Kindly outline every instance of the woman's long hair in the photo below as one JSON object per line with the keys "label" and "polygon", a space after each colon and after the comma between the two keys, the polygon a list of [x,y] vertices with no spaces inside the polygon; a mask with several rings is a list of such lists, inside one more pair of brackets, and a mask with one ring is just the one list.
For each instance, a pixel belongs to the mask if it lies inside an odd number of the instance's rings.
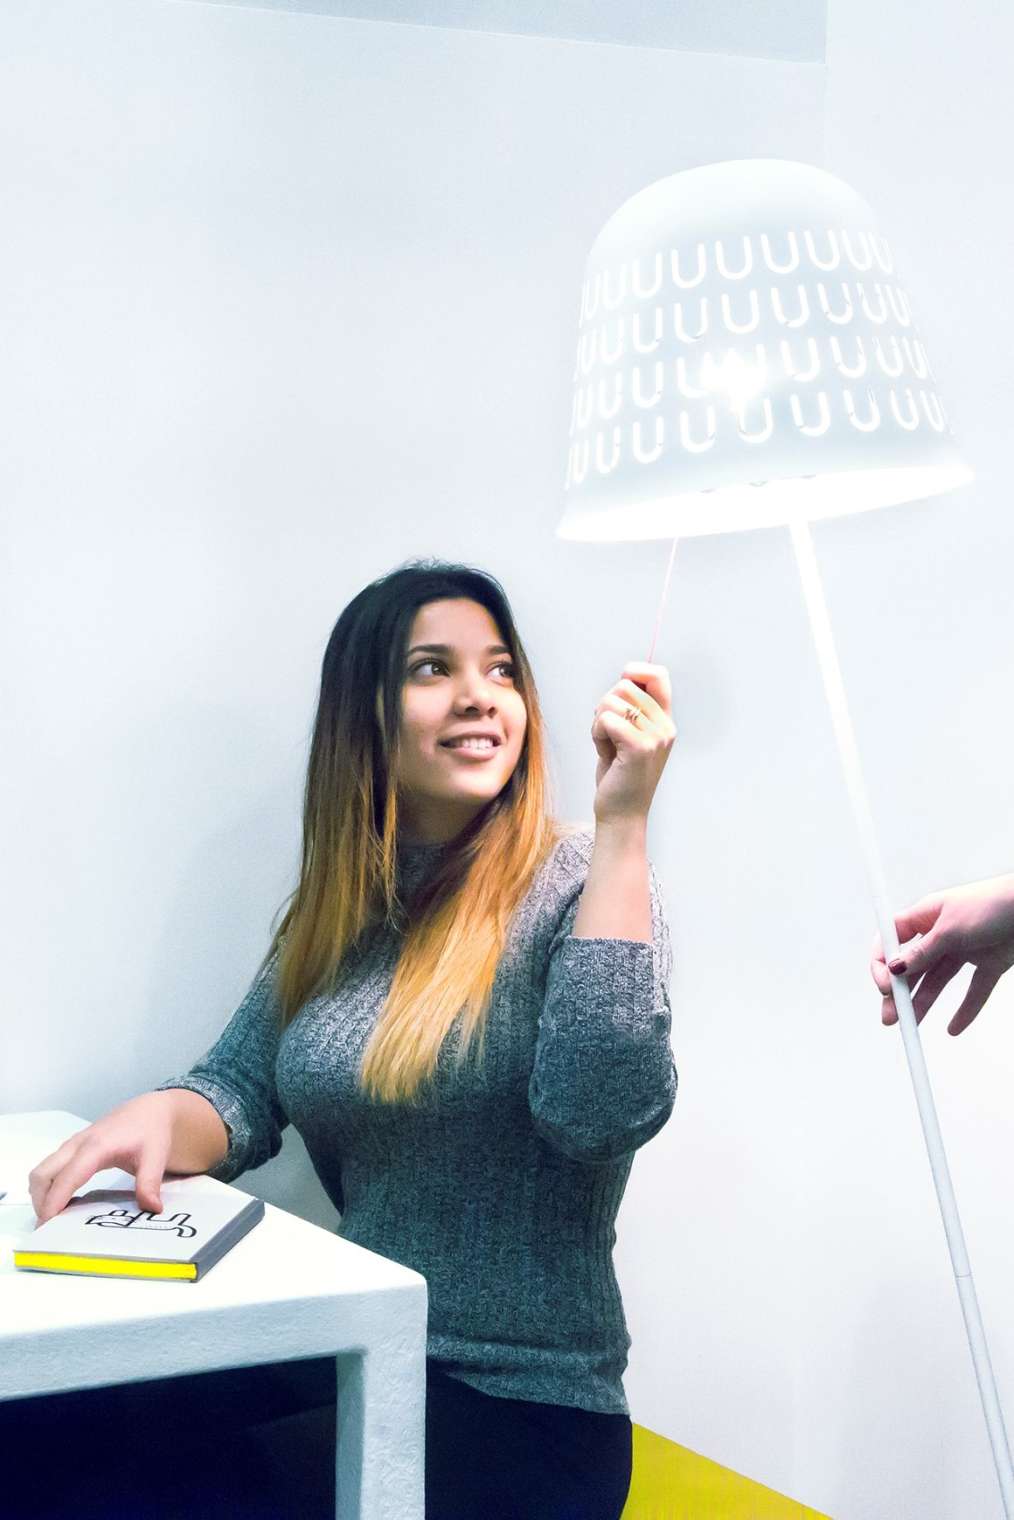
{"label": "woman's long hair", "polygon": [[[301,875],[263,963],[275,955],[282,1030],[310,998],[336,989],[347,953],[364,947],[381,924],[393,925],[405,934],[390,991],[363,1055],[361,1090],[380,1101],[413,1101],[437,1065],[440,1049],[460,1012],[463,1021],[456,1061],[460,1066],[477,1033],[482,1058],[489,997],[512,916],[554,844],[570,831],[550,818],[545,732],[535,684],[505,593],[493,576],[472,567],[433,560],[408,562],[365,587],[340,614],[325,651],[305,786]],[[504,787],[453,841],[435,871],[406,905],[396,893],[398,741],[406,656],[414,616],[421,605],[444,598],[473,600],[488,609],[515,664],[515,685],[527,708],[527,728],[516,768]]]}

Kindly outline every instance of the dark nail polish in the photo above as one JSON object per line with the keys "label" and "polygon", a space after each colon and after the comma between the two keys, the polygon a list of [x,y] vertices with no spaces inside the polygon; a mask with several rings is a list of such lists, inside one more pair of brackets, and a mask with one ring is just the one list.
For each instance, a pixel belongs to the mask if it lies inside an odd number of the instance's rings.
{"label": "dark nail polish", "polygon": [[907,964],[904,959],[898,957],[888,963],[890,971],[896,975],[904,975],[907,969]]}

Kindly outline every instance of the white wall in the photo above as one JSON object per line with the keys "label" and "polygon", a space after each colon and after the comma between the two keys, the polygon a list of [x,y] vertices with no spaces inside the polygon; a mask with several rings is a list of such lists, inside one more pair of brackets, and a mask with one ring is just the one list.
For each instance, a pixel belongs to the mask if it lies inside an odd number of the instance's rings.
{"label": "white wall", "polygon": [[[1008,64],[1014,42],[1014,13],[984,0],[957,9],[935,0],[917,10],[865,0],[834,0],[829,9],[826,167],[853,183],[879,210],[976,482],[948,497],[827,525],[817,535],[882,837],[887,873],[899,905],[933,888],[1011,869],[1014,857],[1011,798],[1012,532],[1006,458],[1013,384],[1007,360],[1014,338],[1008,283],[1013,227]],[[828,1075],[826,1100],[806,1100],[799,1203],[805,1219],[799,1262],[797,1491],[842,1520],[918,1515],[921,1520],[993,1520],[1002,1513],[951,1270],[898,1033],[879,1029],[860,965],[867,929],[828,862],[805,883],[820,912],[805,924],[803,953],[786,955],[786,984],[816,973],[819,992],[807,1019],[833,1030],[832,1040],[810,1065]],[[1014,1144],[1014,989],[1007,978],[972,1028],[955,1041],[944,1029],[970,978],[967,972],[923,1024],[923,1040],[1007,1422],[1014,1423],[1014,1217],[1006,1175]],[[821,814],[841,813],[840,791],[830,771],[817,799]]]}
{"label": "white wall", "polygon": [[210,0],[217,3],[392,22],[507,34],[558,37],[603,43],[823,62],[826,36],[826,5],[823,0],[778,0],[777,5],[756,6],[742,0],[708,0],[708,5],[668,5],[652,0],[518,0]]}
{"label": "white wall", "polygon": [[[590,817],[594,770],[589,714],[626,659],[647,655],[667,546],[583,546],[556,541],[579,287],[587,245],[616,204],[652,179],[711,159],[755,155],[824,159],[824,70],[818,66],[557,42],[149,0],[8,0],[0,14],[0,168],[6,228],[0,258],[5,320],[0,467],[5,539],[1,589],[7,957],[3,1108],[67,1107],[90,1118],[184,1067],[213,1041],[249,980],[296,864],[300,789],[323,644],[340,609],[367,580],[416,553],[481,563],[503,579],[532,652],[549,721],[563,816]],[[635,1420],[845,1520],[999,1515],[952,1283],[897,1033],[881,1030],[865,964],[873,923],[787,536],[773,532],[682,545],[658,657],[672,670],[681,738],[652,811],[651,850],[666,886],[676,952],[674,1040],[683,1083],[674,1120],[638,1159],[619,1221],[618,1265],[634,1341],[627,1384]],[[815,533],[896,898],[1009,866],[1009,528],[997,454],[1008,388],[1002,325],[1004,110],[984,88],[1012,25],[976,0],[985,53],[930,8],[917,40],[907,10],[835,5],[825,160],[878,204],[907,271],[917,315],[979,481],[954,497],[820,526]],[[998,1375],[1012,1388],[1011,1218],[993,1157],[1010,1154],[1011,995],[1006,987],[957,1043],[931,1018],[925,1037]],[[282,1155],[242,1184],[329,1226],[335,1219],[291,1128]]]}
{"label": "white wall", "polygon": [[[667,1140],[633,1176],[628,1209],[664,1195],[666,1166],[680,1168],[670,1203],[669,1249],[644,1254],[632,1235],[623,1243],[624,1281],[639,1314],[632,1333],[656,1338],[657,1355],[631,1363],[637,1416],[650,1426],[667,1399],[655,1373],[668,1360],[674,1368],[665,1431],[843,1520],[997,1520],[1002,1511],[948,1256],[899,1035],[883,1029],[865,963],[874,926],[788,544],[781,534],[685,545],[667,642],[684,720],[680,783],[664,804],[674,840],[682,1108]],[[1011,800],[1012,526],[1006,471],[1014,320],[1006,287],[1014,230],[1007,65],[1014,42],[1014,14],[980,0],[960,12],[938,3],[921,8],[835,0],[829,12],[825,167],[851,181],[880,211],[976,483],[945,498],[816,526],[814,531],[892,891],[899,906],[933,888],[1011,870],[1014,854]],[[970,980],[966,971],[923,1025],[923,1038],[1001,1396],[1014,1429],[1014,1215],[1005,1178],[1014,1143],[1014,982],[1008,976],[976,1023],[956,1041],[945,1030]]]}

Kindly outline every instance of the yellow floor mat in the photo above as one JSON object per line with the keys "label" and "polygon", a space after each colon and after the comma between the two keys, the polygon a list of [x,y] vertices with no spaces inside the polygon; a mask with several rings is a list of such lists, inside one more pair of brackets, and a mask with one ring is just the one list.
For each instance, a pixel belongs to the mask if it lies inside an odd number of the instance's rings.
{"label": "yellow floor mat", "polygon": [[736,1473],[653,1432],[633,1424],[633,1470],[631,1487],[621,1520],[830,1520],[827,1516]]}

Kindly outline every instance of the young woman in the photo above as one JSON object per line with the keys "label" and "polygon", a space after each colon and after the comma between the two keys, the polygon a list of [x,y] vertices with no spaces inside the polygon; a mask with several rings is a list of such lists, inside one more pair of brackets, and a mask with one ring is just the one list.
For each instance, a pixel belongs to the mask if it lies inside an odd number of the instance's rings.
{"label": "young woman", "polygon": [[[171,1141],[136,1165],[155,1209],[163,1170],[201,1170],[229,1182],[278,1153],[286,1124],[295,1124],[340,1218],[339,1235],[421,1272],[428,1282],[426,1520],[619,1520],[631,1477],[631,1425],[622,1380],[630,1342],[613,1267],[614,1222],[636,1150],[660,1130],[672,1111],[677,1083],[670,1045],[670,941],[658,882],[645,850],[647,812],[675,738],[667,673],[660,665],[630,664],[597,705],[590,731],[597,757],[593,827],[563,827],[548,814],[545,735],[534,680],[503,589],[484,571],[436,562],[410,562],[369,585],[343,610],[326,647],[305,791],[300,879],[252,986],[218,1041],[194,1067],[133,1103],[177,1103]],[[33,1202],[48,1218],[81,1185],[71,1157],[58,1152],[33,1172]]]}

